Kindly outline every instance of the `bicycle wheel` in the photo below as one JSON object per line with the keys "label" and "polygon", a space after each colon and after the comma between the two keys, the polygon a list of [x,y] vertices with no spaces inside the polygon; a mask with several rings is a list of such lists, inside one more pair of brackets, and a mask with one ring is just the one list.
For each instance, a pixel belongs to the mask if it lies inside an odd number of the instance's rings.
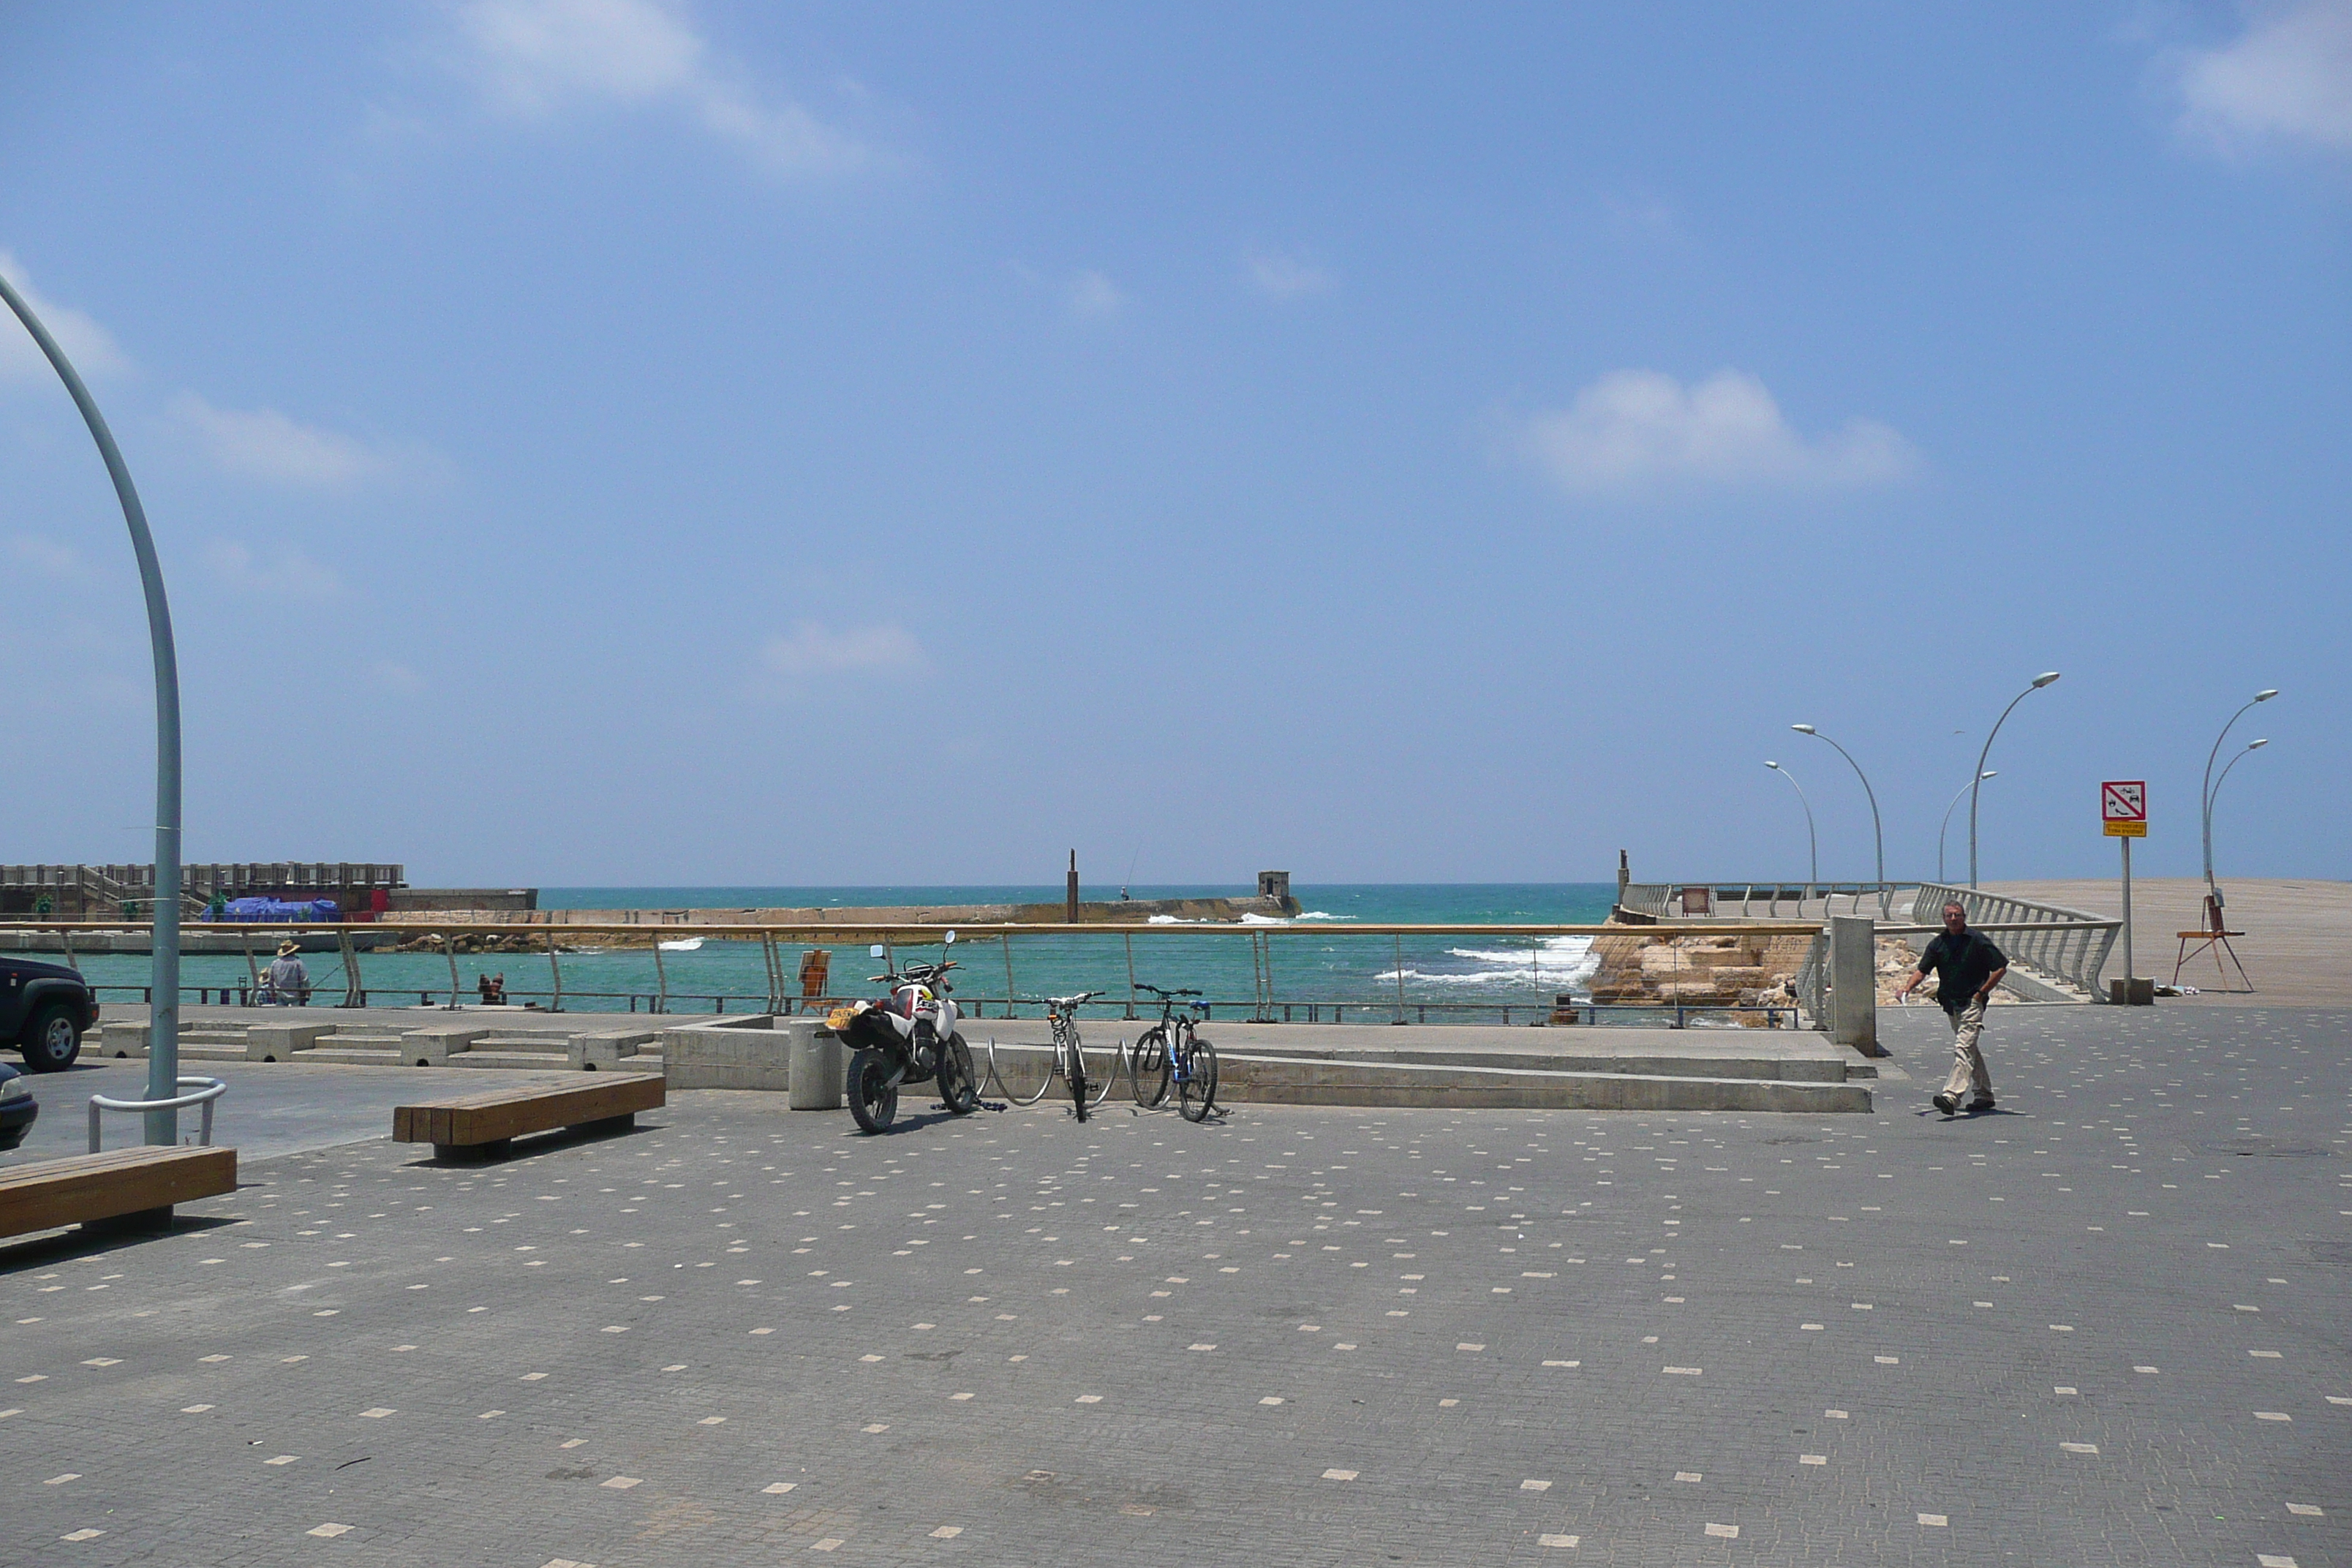
{"label": "bicycle wheel", "polygon": [[978,1108],[980,1097],[973,1061],[965,1040],[959,1033],[950,1037],[941,1048],[938,1078],[945,1108],[958,1116],[970,1114]]}
{"label": "bicycle wheel", "polygon": [[1180,1082],[1180,1110],[1186,1119],[1196,1123],[1202,1121],[1213,1107],[1218,1083],[1218,1062],[1214,1047],[1209,1041],[1196,1037],[1191,1043],[1186,1060],[1188,1073]]}
{"label": "bicycle wheel", "polygon": [[1165,1030],[1155,1026],[1138,1038],[1129,1058],[1129,1070],[1135,1100],[1139,1107],[1151,1110],[1164,1103],[1170,1088],[1170,1067]]}
{"label": "bicycle wheel", "polygon": [[1081,1122],[1087,1121],[1090,1100],[1082,1048],[1074,1028],[1062,1060],[1076,1118]]}
{"label": "bicycle wheel", "polygon": [[[1025,1050],[1009,1051],[1002,1058],[992,1037],[987,1046],[992,1079],[1010,1101],[1025,1107],[1038,1103],[1052,1086],[1055,1055],[1050,1050],[1042,1054]],[[1014,1068],[1009,1075],[1005,1069],[1009,1064]]]}
{"label": "bicycle wheel", "polygon": [[849,1106],[857,1123],[867,1133],[878,1134],[887,1130],[895,1117],[898,1094],[897,1084],[889,1082],[891,1068],[876,1053],[861,1050],[855,1054],[846,1072]]}
{"label": "bicycle wheel", "polygon": [[1108,1063],[1098,1074],[1090,1069],[1087,1076],[1090,1089],[1089,1107],[1100,1107],[1115,1086],[1126,1057],[1122,1046],[1111,1047]]}

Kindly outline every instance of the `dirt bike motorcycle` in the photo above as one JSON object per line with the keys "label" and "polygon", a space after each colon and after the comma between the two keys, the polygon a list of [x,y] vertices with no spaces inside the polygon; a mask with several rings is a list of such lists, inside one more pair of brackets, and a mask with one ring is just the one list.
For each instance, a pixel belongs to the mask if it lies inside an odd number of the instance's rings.
{"label": "dirt bike motorcycle", "polygon": [[[901,1087],[936,1081],[944,1109],[959,1116],[969,1114],[980,1105],[979,1085],[969,1049],[958,1028],[960,1015],[945,975],[958,964],[944,959],[938,963],[901,965],[898,971],[868,977],[889,987],[887,996],[836,1010],[828,1019],[829,1026],[854,1048],[846,1071],[846,1095],[854,1119],[867,1134],[883,1132],[894,1122]],[[886,950],[878,944],[871,949],[873,956],[884,957]],[[956,936],[950,931],[944,940],[951,946]]]}

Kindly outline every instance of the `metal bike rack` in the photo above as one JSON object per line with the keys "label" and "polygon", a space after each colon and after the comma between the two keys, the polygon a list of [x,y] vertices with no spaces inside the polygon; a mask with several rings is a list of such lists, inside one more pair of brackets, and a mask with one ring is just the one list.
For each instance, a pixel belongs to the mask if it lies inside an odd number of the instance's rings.
{"label": "metal bike rack", "polygon": [[89,1152],[101,1152],[101,1110],[142,1112],[201,1105],[202,1109],[200,1144],[211,1146],[215,1100],[226,1092],[227,1086],[224,1080],[198,1076],[180,1076],[176,1080],[178,1087],[205,1086],[196,1091],[163,1100],[121,1100],[93,1094],[89,1102]]}

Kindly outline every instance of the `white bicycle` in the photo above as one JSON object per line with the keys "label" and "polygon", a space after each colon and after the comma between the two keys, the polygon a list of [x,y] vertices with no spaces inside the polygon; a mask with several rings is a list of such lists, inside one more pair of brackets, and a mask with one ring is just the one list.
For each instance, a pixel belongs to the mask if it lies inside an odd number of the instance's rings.
{"label": "white bicycle", "polygon": [[1008,1076],[993,1038],[987,1043],[991,1076],[1009,1100],[1026,1107],[1043,1100],[1058,1074],[1069,1091],[1077,1121],[1087,1121],[1088,1111],[1106,1100],[1126,1058],[1124,1042],[1113,1050],[1111,1065],[1097,1085],[1091,1081],[1086,1064],[1076,1013],[1077,1007],[1103,994],[1099,991],[1046,999],[1045,1005],[1052,1029],[1052,1045],[1033,1089],[1024,1079],[1019,1089]]}

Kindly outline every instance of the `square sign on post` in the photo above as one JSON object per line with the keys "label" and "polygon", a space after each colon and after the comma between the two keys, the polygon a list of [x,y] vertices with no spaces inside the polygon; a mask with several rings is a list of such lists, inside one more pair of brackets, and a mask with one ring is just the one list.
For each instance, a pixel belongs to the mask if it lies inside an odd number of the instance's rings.
{"label": "square sign on post", "polygon": [[2147,824],[2145,781],[2105,781],[2101,785],[2102,815],[2105,837],[2139,837],[2147,836]]}

